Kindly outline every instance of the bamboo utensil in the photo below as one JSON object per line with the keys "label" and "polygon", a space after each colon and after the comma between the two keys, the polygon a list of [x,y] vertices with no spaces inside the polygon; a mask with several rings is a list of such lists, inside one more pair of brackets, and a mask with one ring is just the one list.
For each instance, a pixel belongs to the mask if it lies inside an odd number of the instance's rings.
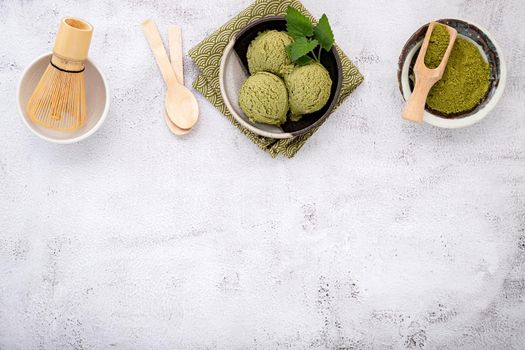
{"label": "bamboo utensil", "polygon": [[[182,46],[182,39],[181,26],[171,25],[168,29],[168,37],[170,56],[171,65],[172,67],[178,82],[184,86],[184,80]],[[189,133],[192,129],[181,129],[170,120],[166,110],[164,110],[164,119],[168,127],[173,134],[180,136],[184,135]]]}
{"label": "bamboo utensil", "polygon": [[93,31],[93,27],[85,21],[75,18],[64,18],[61,22],[57,33],[52,57],[48,66],[27,104],[26,109],[28,115],[33,122],[54,130],[67,131],[74,131],[83,126],[86,116],[86,100],[85,93],[84,62],[87,58]]}
{"label": "bamboo utensil", "polygon": [[146,20],[143,25],[144,32],[161,72],[167,86],[167,90],[165,102],[165,109],[170,120],[178,127],[182,129],[190,129],[194,126],[198,119],[198,115],[199,111],[196,99],[192,92],[183,85],[179,83],[175,74],[172,66],[165,50],[157,27],[152,20]]}
{"label": "bamboo utensil", "polygon": [[409,98],[402,114],[403,119],[419,123],[422,122],[427,97],[433,85],[439,81],[442,77],[444,72],[458,32],[453,28],[449,26],[443,25],[446,28],[449,33],[449,43],[446,51],[438,67],[434,69],[428,68],[425,64],[425,57],[428,47],[431,35],[436,25],[442,25],[437,22],[431,22],[429,26],[414,66],[415,84],[412,94]]}
{"label": "bamboo utensil", "polygon": [[171,64],[177,79],[180,84],[184,86],[183,59],[182,34],[181,27],[177,25],[170,25],[168,28],[168,37],[170,57]]}

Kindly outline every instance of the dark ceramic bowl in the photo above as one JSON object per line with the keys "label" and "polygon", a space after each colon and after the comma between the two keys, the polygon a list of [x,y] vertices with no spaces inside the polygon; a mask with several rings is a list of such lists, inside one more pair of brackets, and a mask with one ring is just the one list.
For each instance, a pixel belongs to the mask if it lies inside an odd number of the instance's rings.
{"label": "dark ceramic bowl", "polygon": [[248,47],[260,32],[268,30],[286,31],[286,22],[283,16],[277,16],[256,20],[241,30],[225,49],[221,60],[220,73],[220,87],[222,97],[227,107],[235,119],[243,126],[259,135],[267,137],[281,139],[299,136],[320,125],[330,114],[334,108],[339,98],[342,81],[342,68],[340,58],[335,47],[329,52],[323,51],[321,58],[321,63],[328,71],[333,82],[329,99],[327,103],[320,111],[303,116],[301,120],[297,122],[288,121],[280,127],[265,124],[253,123],[245,116],[238,104],[238,93],[243,83],[249,75],[246,55]]}
{"label": "dark ceramic bowl", "polygon": [[[424,116],[424,121],[435,126],[447,128],[457,128],[469,126],[481,120],[495,107],[502,95],[506,82],[507,73],[505,63],[501,51],[496,43],[487,30],[483,29],[476,25],[457,19],[442,19],[437,21],[452,27],[458,31],[458,37],[465,38],[476,44],[482,54],[490,66],[490,75],[489,90],[480,103],[476,107],[471,110],[460,113],[447,115],[431,109],[427,105]],[[414,84],[414,76],[413,69],[424,37],[428,28],[428,23],[417,30],[406,43],[399,58],[398,73],[398,78],[399,88],[404,99],[407,100],[411,94]]]}

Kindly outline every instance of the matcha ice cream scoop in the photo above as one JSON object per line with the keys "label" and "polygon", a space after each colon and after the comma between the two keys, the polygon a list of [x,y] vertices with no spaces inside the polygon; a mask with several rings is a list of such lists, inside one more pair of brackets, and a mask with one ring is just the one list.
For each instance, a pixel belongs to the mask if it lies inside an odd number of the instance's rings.
{"label": "matcha ice cream scoop", "polygon": [[302,115],[316,112],[323,108],[327,102],[331,93],[332,81],[328,72],[321,64],[315,62],[307,65],[296,67],[291,73],[285,77],[286,84],[289,95],[289,101],[291,113],[291,120],[296,121],[300,119]]}
{"label": "matcha ice cream scoop", "polygon": [[285,84],[280,78],[273,74],[266,72],[259,72],[249,77],[243,84],[239,93],[239,106],[245,114],[252,122],[269,124],[278,126],[286,121],[288,109],[288,95]]}
{"label": "matcha ice cream scoop", "polygon": [[263,71],[270,72],[282,77],[289,73],[293,70],[294,66],[286,51],[286,47],[293,43],[294,40],[287,33],[275,30],[270,30],[261,33],[252,41],[247,51],[247,59],[250,73],[253,74]]}

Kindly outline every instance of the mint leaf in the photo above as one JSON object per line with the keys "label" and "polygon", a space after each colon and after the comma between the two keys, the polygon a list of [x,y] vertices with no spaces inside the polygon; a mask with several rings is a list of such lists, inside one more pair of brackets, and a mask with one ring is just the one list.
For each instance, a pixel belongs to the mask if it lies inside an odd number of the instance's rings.
{"label": "mint leaf", "polygon": [[292,61],[295,62],[302,58],[315,49],[318,45],[318,41],[314,39],[315,40],[310,40],[304,37],[300,37],[295,40],[292,44],[287,47],[287,51]]}
{"label": "mint leaf", "polygon": [[296,9],[290,6],[289,6],[287,11],[286,20],[287,31],[289,35],[295,39],[303,37],[308,37],[314,35],[314,28],[310,20]]}
{"label": "mint leaf", "polygon": [[330,25],[327,16],[323,14],[314,30],[314,37],[319,43],[322,48],[327,51],[331,50],[334,43],[334,36]]}
{"label": "mint leaf", "polygon": [[[290,6],[287,8],[286,23],[288,34],[294,39],[294,43],[287,47],[288,54],[293,62],[300,65],[303,65],[311,62],[313,57],[316,61],[320,61],[321,50],[323,49],[327,51],[331,50],[334,43],[334,36],[327,17],[324,13],[315,28],[308,17],[305,16],[298,10]],[[314,50],[318,45],[319,47],[317,56]],[[312,57],[308,56],[311,52]]]}

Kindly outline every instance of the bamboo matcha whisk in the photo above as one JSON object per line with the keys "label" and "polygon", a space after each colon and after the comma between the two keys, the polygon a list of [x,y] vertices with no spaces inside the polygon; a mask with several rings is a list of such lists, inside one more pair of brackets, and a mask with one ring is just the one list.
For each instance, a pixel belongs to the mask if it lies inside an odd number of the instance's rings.
{"label": "bamboo matcha whisk", "polygon": [[84,70],[92,35],[93,27],[88,23],[82,20],[74,18],[64,18],[61,22],[57,33],[51,61],[34,91],[27,105],[27,112],[32,121],[45,127],[62,131],[73,131],[83,126],[86,116],[86,104]]}

